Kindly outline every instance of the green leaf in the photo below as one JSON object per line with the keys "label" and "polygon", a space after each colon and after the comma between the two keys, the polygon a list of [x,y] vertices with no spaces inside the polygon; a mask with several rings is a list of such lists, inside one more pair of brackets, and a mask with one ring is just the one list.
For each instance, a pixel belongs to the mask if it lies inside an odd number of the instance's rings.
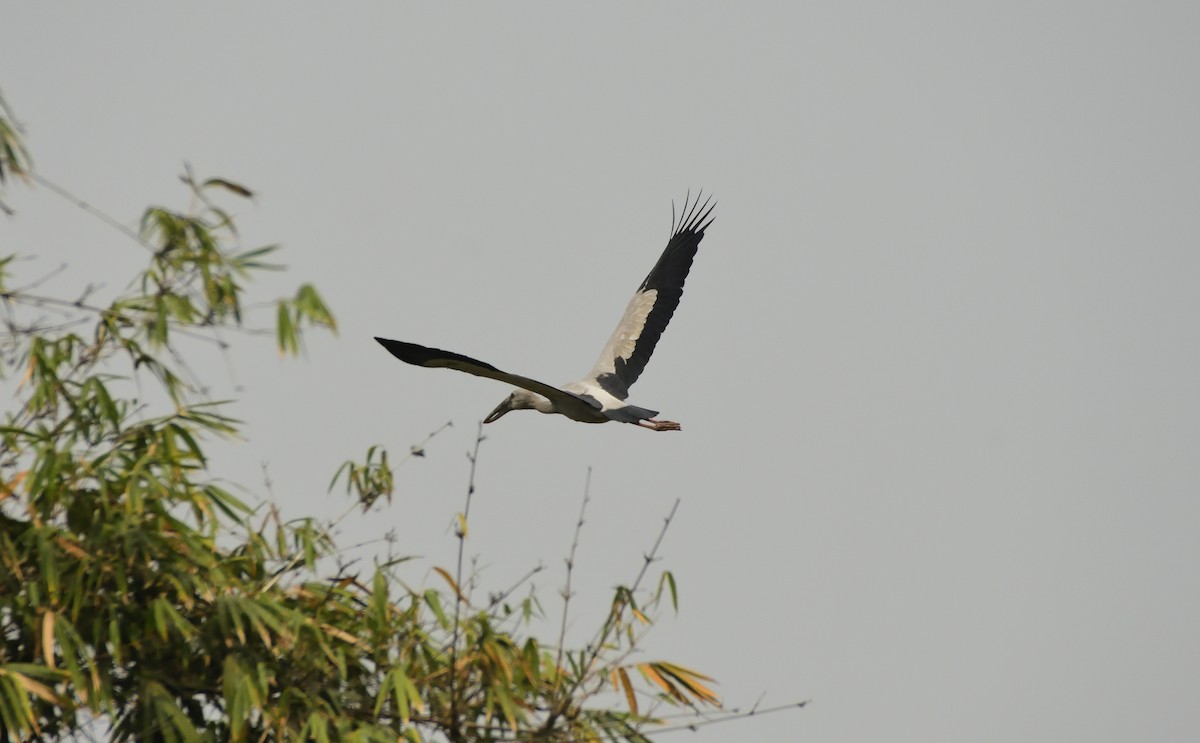
{"label": "green leaf", "polygon": [[236,254],[231,259],[233,266],[243,274],[249,269],[264,270],[282,270],[283,265],[263,262],[260,259],[278,250],[281,246],[277,244],[262,247]]}
{"label": "green leaf", "polygon": [[277,307],[277,347],[281,355],[294,354],[298,353],[298,339],[295,327],[292,320],[288,305],[285,300],[279,300]]}
{"label": "green leaf", "polygon": [[660,593],[664,582],[666,583],[670,594],[673,610],[678,612],[678,600],[675,580],[673,574],[669,571],[663,571],[659,588]]}
{"label": "green leaf", "polygon": [[237,520],[240,515],[250,513],[251,509],[247,505],[225,490],[213,484],[202,486],[201,491],[220,512],[231,520]]}
{"label": "green leaf", "polygon": [[298,289],[294,302],[298,318],[306,319],[314,325],[327,327],[336,333],[336,320],[312,284],[304,284]]}
{"label": "green leaf", "polygon": [[209,178],[201,184],[201,188],[206,188],[217,187],[225,189],[245,198],[253,198],[254,194],[251,190],[239,184],[220,178]]}
{"label": "green leaf", "polygon": [[432,589],[427,589],[424,594],[424,599],[426,604],[434,614],[440,626],[447,629],[450,625],[448,619],[443,610],[441,603],[440,595]]}
{"label": "green leaf", "polygon": [[417,689],[405,672],[403,668],[397,666],[392,668],[388,673],[393,700],[396,706],[397,713],[404,724],[409,724],[411,717],[411,711],[414,707],[423,711],[423,706]]}
{"label": "green leaf", "polygon": [[387,577],[383,571],[377,568],[374,575],[371,602],[373,613],[377,628],[381,633],[386,630],[390,606]]}

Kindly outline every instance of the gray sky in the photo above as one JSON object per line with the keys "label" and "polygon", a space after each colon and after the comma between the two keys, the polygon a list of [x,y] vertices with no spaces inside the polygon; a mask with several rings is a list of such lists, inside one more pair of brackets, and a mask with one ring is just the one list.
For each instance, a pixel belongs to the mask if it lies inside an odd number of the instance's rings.
{"label": "gray sky", "polygon": [[[1199,5],[1185,2],[675,4],[367,4],[298,10],[289,4],[71,6],[5,2],[0,25],[0,86],[24,123],[39,172],[130,225],[148,202],[182,206],[181,162],[257,189],[257,206],[237,205],[246,246],[282,241],[289,273],[261,282],[266,300],[300,281],[315,280],[342,323],[339,339],[310,338],[306,363],[279,362],[270,348],[242,344],[232,375],[218,356],[198,368],[240,393],[249,440],[221,449],[220,468],[260,493],[263,461],[289,515],[336,515],[346,502],[324,490],[337,464],[380,442],[398,455],[449,419],[455,424],[399,472],[396,502],[343,528],[346,545],[396,530],[399,552],[422,555],[411,581],[435,584],[428,567],[454,562],[449,522],[461,507],[475,425],[508,391],[488,380],[400,365],[370,339],[375,334],[456,350],[554,384],[587,371],[627,301],[666,243],[672,202],[703,186],[720,200],[676,317],[630,399],[684,425],[674,436],[522,412],[487,427],[469,540],[487,590],[503,589],[540,561],[548,568],[534,579],[552,619],[588,465],[592,500],[580,548],[574,638],[591,636],[614,584],[631,579],[676,496],[683,502],[662,551],[681,588],[681,615],[663,617],[643,657],[672,659],[715,675],[730,706],[812,699],[808,709],[705,729],[688,740],[923,741],[1185,741],[1200,735],[1200,538],[1200,342],[1200,184]],[[18,217],[0,222],[0,248],[41,256],[30,272],[72,263],[52,289],[105,280],[116,290],[145,258],[141,249],[43,189],[9,191]]]}

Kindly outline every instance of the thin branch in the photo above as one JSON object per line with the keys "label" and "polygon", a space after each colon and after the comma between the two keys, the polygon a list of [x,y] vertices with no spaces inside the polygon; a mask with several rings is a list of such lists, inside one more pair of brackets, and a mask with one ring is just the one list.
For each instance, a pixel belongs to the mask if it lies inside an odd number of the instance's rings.
{"label": "thin branch", "polygon": [[654,729],[654,735],[684,731],[693,731],[700,727],[704,727],[733,721],[761,715],[765,715],[793,709],[805,708],[809,700],[805,700],[766,708],[758,708],[757,703],[751,710],[741,711],[737,709],[730,710],[725,714],[688,723],[682,723]]}
{"label": "thin branch", "polygon": [[[638,716],[644,718],[645,723],[667,720],[681,721],[655,728],[645,728],[640,725],[630,727],[634,733],[643,730],[655,736],[665,733],[676,733],[757,716],[777,713],[807,707],[808,700],[762,708],[755,707],[749,710],[733,709],[711,717],[685,722],[678,716],[655,716],[653,720],[649,714]],[[556,737],[548,738],[543,729],[513,731],[502,721],[484,722],[464,721],[460,725],[487,740],[508,743],[551,740],[560,741],[591,741],[597,738]],[[417,724],[444,725],[444,720],[438,718],[412,716],[409,721]]]}
{"label": "thin branch", "polygon": [[[0,294],[0,298],[16,304],[57,311],[66,318],[70,310],[80,310],[97,314],[103,317],[112,317],[136,325],[141,318],[127,312],[123,312],[90,304],[83,301],[87,293],[76,300],[67,300],[44,296],[21,293],[13,290]],[[191,328],[175,326],[170,331],[174,334],[223,346],[226,342],[206,334],[204,330],[216,329],[215,325],[210,326],[196,323]],[[267,329],[259,330],[237,326],[234,330],[251,335],[262,335],[274,332]]]}
{"label": "thin branch", "polygon": [[630,587],[619,593],[619,597],[614,603],[597,637],[589,647],[587,660],[583,665],[579,674],[565,694],[557,703],[539,730],[544,734],[550,732],[559,717],[565,713],[575,694],[591,676],[609,637],[620,626],[620,617],[639,588],[651,564],[657,560],[657,554],[662,542],[680,504],[680,499],[676,498],[650,551],[643,555],[643,564],[634,582]]}
{"label": "thin branch", "polygon": [[156,252],[155,248],[143,240],[137,232],[116,220],[101,210],[91,205],[56,183],[34,171],[30,171],[29,175],[35,182],[45,187],[60,197],[105,223],[128,237],[138,244],[152,253]]}
{"label": "thin branch", "polygon": [[[69,265],[63,262],[56,268],[39,278],[35,279],[26,285],[8,290],[5,294],[23,294],[31,289],[38,288],[66,270]],[[85,288],[85,292],[79,301],[95,290],[91,285]]]}
{"label": "thin branch", "polygon": [[521,586],[527,582],[535,575],[545,569],[545,566],[540,563],[532,568],[508,588],[500,592],[489,597],[489,602],[488,606],[489,612],[496,608]]}
{"label": "thin branch", "polygon": [[[573,594],[571,588],[574,564],[582,528],[585,522],[584,518],[587,506],[590,500],[590,482],[593,469],[588,465],[584,491],[577,522],[575,526],[571,547],[566,562],[566,574],[565,585],[561,595],[564,600],[555,666],[557,668],[561,668],[565,644],[565,637],[568,624],[568,612],[571,598]],[[558,680],[562,676],[556,676],[556,685]]]}
{"label": "thin branch", "polygon": [[477,429],[477,435],[472,452],[467,455],[470,462],[469,480],[463,512],[455,527],[455,534],[458,540],[458,548],[455,581],[455,608],[452,641],[450,651],[450,674],[449,681],[450,703],[449,734],[452,740],[462,740],[462,734],[459,728],[458,714],[457,663],[457,653],[461,630],[461,611],[464,598],[462,594],[462,571],[466,537],[468,530],[470,506],[475,489],[475,477],[480,445],[484,439],[481,421]]}
{"label": "thin branch", "polygon": [[609,620],[605,624],[594,645],[592,657],[589,661],[589,666],[594,662],[600,651],[616,624],[620,614],[629,603],[629,598],[636,594],[651,564],[657,560],[657,554],[662,542],[681,501],[678,497],[664,520],[663,525],[650,551],[643,555],[643,564],[635,580],[621,600],[615,603],[611,611]]}
{"label": "thin branch", "polygon": [[[425,456],[424,448],[434,437],[447,428],[452,427],[452,421],[448,421],[428,434],[419,444],[411,445],[409,452],[396,461],[392,469],[397,468],[412,458],[419,458]],[[330,522],[327,528],[327,533],[331,533],[350,513],[362,505],[360,502],[354,502]]]}
{"label": "thin branch", "polygon": [[[273,576],[260,590],[260,595],[272,589],[282,578],[286,574],[296,567],[305,556],[303,550],[298,550],[286,563],[276,570]],[[427,435],[420,444],[412,447],[409,453],[398,460],[393,467],[398,467],[411,458],[423,456],[424,446],[435,436],[448,427],[452,426],[452,422],[449,421]],[[332,532],[348,515],[360,505],[356,502],[350,505],[325,528],[325,537],[332,541]]]}

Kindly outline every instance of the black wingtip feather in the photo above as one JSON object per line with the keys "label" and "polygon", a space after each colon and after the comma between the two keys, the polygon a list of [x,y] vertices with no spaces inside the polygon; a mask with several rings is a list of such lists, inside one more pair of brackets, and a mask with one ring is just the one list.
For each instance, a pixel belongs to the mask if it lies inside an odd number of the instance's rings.
{"label": "black wingtip feather", "polygon": [[689,233],[702,236],[707,228],[715,218],[710,216],[716,205],[711,194],[701,204],[701,200],[704,196],[702,188],[693,202],[690,196],[690,189],[687,193],[683,207],[680,211],[677,219],[674,202],[672,200],[672,238]]}
{"label": "black wingtip feather", "polygon": [[409,364],[428,367],[446,367],[451,362],[468,365],[472,365],[491,370],[497,370],[491,365],[457,353],[379,337],[374,339],[397,358]]}
{"label": "black wingtip feather", "polygon": [[425,366],[427,362],[436,358],[433,350],[419,345],[378,337],[374,339],[397,358],[410,364]]}
{"label": "black wingtip feather", "polygon": [[[673,231],[667,246],[659,260],[640,286],[638,290],[654,289],[680,293],[705,230],[716,217],[711,216],[716,204],[711,195],[701,203],[704,195],[702,189],[693,202],[689,192],[676,220],[673,201]],[[665,318],[660,317],[665,325],[678,302],[678,296],[671,300],[664,301]]]}

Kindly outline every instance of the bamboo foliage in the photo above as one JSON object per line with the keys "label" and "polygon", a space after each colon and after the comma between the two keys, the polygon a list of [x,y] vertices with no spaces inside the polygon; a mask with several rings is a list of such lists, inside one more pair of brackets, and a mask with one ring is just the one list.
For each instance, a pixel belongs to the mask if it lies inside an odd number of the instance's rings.
{"label": "bamboo foliage", "polygon": [[[195,208],[185,211],[151,205],[131,238],[146,251],[146,267],[110,302],[92,301],[89,288],[75,298],[37,293],[38,282],[13,284],[12,257],[0,257],[0,373],[18,392],[0,422],[0,743],[98,734],[120,741],[645,741],[672,706],[689,713],[720,704],[707,675],[667,661],[632,661],[661,609],[678,610],[677,579],[667,570],[648,588],[662,533],[632,583],[617,588],[592,640],[578,649],[565,645],[566,605],[557,643],[528,633],[529,623],[544,613],[536,595],[514,602],[508,592],[476,602],[474,576],[434,566],[433,587],[410,587],[396,571],[402,557],[356,569],[334,568],[340,554],[327,529],[310,519],[283,520],[272,505],[236,496],[211,469],[205,442],[240,435],[230,402],[211,401],[186,359],[207,349],[226,354],[230,334],[259,335],[248,291],[257,272],[276,269],[277,245],[244,249],[223,199],[253,199],[251,189],[221,177],[198,180],[189,167],[182,178]],[[395,462],[381,447],[370,447],[362,460],[343,463],[331,480],[363,511],[394,508]],[[275,303],[275,345],[282,355],[300,354],[308,330],[337,330],[336,319],[311,283]],[[0,100],[0,175],[31,175],[29,157]],[[455,539],[468,540],[469,504],[456,518]],[[426,455],[421,443],[399,462]]]}
{"label": "bamboo foliage", "polygon": [[[630,664],[628,660],[663,596],[676,603],[674,578],[667,573],[639,607],[639,585],[619,589],[596,644],[574,651],[513,630],[540,613],[537,601],[473,603],[473,582],[440,567],[435,588],[410,588],[396,573],[399,558],[351,573],[330,568],[339,553],[328,532],[309,518],[285,522],[273,508],[236,498],[210,468],[204,442],[239,434],[230,403],[209,401],[185,359],[198,348],[225,349],[227,334],[254,330],[246,292],[256,272],[272,269],[277,246],[241,249],[234,221],[217,199],[253,197],[251,189],[223,178],[197,180],[189,168],[183,179],[197,208],[186,213],[157,205],[146,210],[137,239],[148,252],[147,267],[109,303],[40,295],[34,285],[11,287],[11,259],[0,257],[0,372],[19,390],[0,426],[0,741],[65,739],[97,729],[115,740],[159,741],[376,740],[644,740],[655,708],[718,703],[705,675],[665,662]],[[307,284],[276,304],[274,340],[281,354],[296,355],[309,329],[336,330],[336,321],[315,288]],[[362,462],[347,461],[333,477],[364,511],[390,504],[396,482],[386,450],[371,446]],[[13,124],[0,114],[0,175],[24,175],[30,163]],[[620,695],[605,698],[609,678]]]}

